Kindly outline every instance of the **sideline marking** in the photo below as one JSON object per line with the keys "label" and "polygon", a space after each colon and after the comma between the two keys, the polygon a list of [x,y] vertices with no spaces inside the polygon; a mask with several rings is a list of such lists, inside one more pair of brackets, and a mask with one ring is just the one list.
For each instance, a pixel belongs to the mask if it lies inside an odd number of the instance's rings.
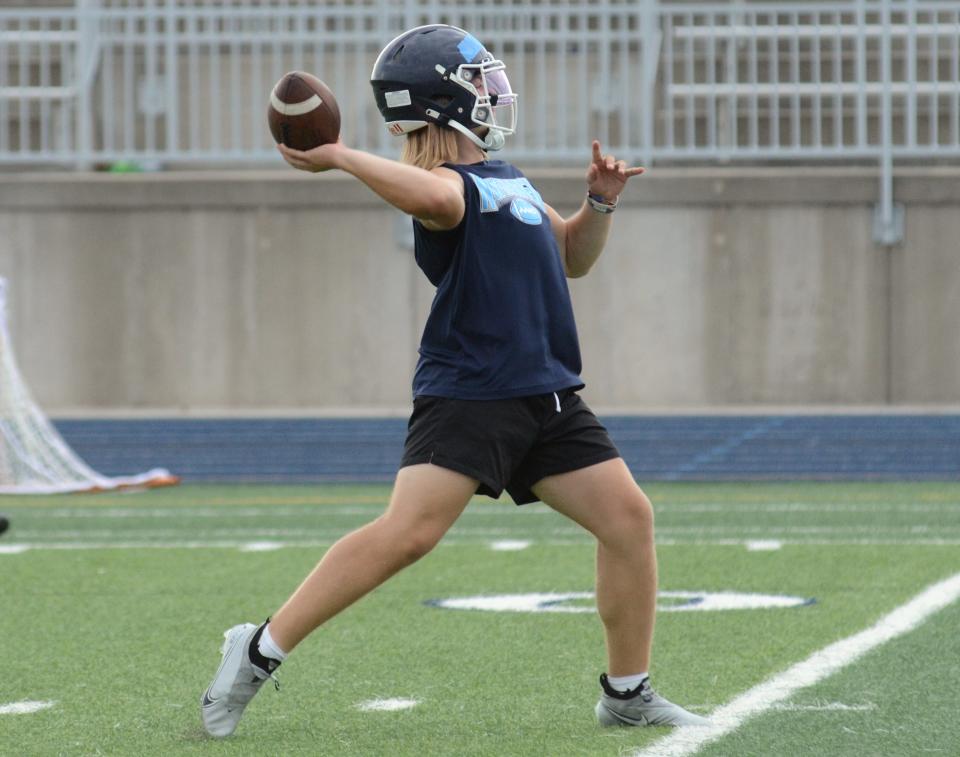
{"label": "sideline marking", "polygon": [[27,700],[16,702],[0,705],[0,715],[9,714],[30,714],[50,708],[55,705],[55,701],[36,701]]}
{"label": "sideline marking", "polygon": [[521,551],[531,546],[532,542],[529,540],[500,540],[491,542],[489,546],[492,551]]}
{"label": "sideline marking", "polygon": [[12,544],[10,545],[0,545],[0,554],[21,554],[29,550],[31,546],[24,544]]}
{"label": "sideline marking", "polygon": [[708,715],[713,724],[708,727],[678,728],[670,735],[632,753],[630,757],[684,757],[695,754],[704,745],[734,731],[749,719],[775,707],[796,692],[813,685],[846,667],[871,650],[915,629],[934,614],[960,599],[960,572],[930,586],[905,604],[893,610],[871,627],[814,652],[811,656],[738,696]]}
{"label": "sideline marking", "polygon": [[359,703],[355,706],[362,711],[396,711],[410,709],[418,705],[419,701],[415,699],[397,698],[393,698],[381,699],[377,698]]}

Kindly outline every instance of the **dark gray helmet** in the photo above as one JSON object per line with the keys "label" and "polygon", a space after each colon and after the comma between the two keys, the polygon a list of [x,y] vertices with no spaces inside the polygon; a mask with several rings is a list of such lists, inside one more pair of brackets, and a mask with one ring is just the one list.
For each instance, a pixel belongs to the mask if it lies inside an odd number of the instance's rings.
{"label": "dark gray helmet", "polygon": [[[494,58],[477,39],[464,30],[449,25],[435,24],[411,29],[395,38],[382,50],[373,67],[371,81],[377,105],[391,134],[398,135],[417,130],[432,122],[444,128],[455,129],[467,135],[482,149],[500,149],[506,136],[516,131],[517,95],[511,89],[503,62]],[[489,127],[483,140],[471,130],[479,126]]]}

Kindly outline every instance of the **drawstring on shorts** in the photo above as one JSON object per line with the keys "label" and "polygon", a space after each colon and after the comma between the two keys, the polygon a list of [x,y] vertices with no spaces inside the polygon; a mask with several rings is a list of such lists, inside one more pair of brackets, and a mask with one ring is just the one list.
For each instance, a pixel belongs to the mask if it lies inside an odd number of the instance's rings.
{"label": "drawstring on shorts", "polygon": [[553,391],[553,395],[555,399],[556,407],[556,411],[557,413],[561,413],[561,404],[557,393]]}

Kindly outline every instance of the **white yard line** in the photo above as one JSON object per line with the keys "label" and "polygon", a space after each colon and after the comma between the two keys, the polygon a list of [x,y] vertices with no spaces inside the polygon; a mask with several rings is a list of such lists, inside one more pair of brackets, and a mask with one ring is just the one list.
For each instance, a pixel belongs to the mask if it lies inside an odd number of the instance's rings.
{"label": "white yard line", "polygon": [[[82,541],[82,537],[91,535],[80,532],[72,533],[73,541],[27,541],[0,545],[0,555],[18,555],[31,551],[111,550],[116,549],[234,549],[246,552],[268,551],[283,548],[327,548],[345,533],[341,531],[317,533],[317,539],[261,540],[245,539],[171,540],[168,533],[163,540],[144,541],[152,532],[137,532],[142,540]],[[817,547],[870,546],[900,547],[960,547],[960,539],[926,538],[884,539],[858,539],[840,538],[835,540],[823,539],[785,539],[776,541],[782,546]],[[657,538],[658,547],[690,546],[705,547],[750,547],[754,540],[728,538],[713,539],[703,538],[681,539],[673,538]],[[446,537],[440,544],[441,547],[483,546],[490,548],[491,542],[481,534],[474,537],[468,531]],[[591,546],[595,543],[588,535],[577,538],[564,539],[556,538],[529,540],[531,544],[553,547]],[[249,536],[262,535],[254,530]]]}
{"label": "white yard line", "polygon": [[[743,544],[749,541],[778,540],[785,544],[803,537],[820,537],[828,541],[843,541],[850,543],[861,540],[865,543],[900,542],[918,538],[930,544],[942,539],[944,544],[960,542],[960,524],[953,526],[846,526],[833,527],[817,526],[778,527],[748,526],[684,527],[662,526],[657,529],[659,544],[678,540],[684,543],[720,543]],[[288,528],[263,527],[252,524],[244,527],[174,528],[128,528],[127,533],[146,539],[174,540],[186,534],[197,539],[223,540],[244,538],[249,541],[289,537],[339,538],[350,526],[324,528],[310,527]],[[543,538],[588,537],[586,532],[575,526],[544,527],[525,530],[512,526],[480,526],[457,523],[449,532],[450,536],[471,537],[486,541],[505,539]],[[116,528],[70,529],[19,528],[15,535],[24,542],[55,540],[75,541],[88,540],[110,541],[121,533]]]}
{"label": "white yard line", "polygon": [[54,706],[56,702],[50,701],[34,701],[26,700],[24,701],[16,702],[0,705],[0,715],[15,714],[29,714],[44,710]]}
{"label": "white yard line", "polygon": [[515,540],[507,539],[494,541],[489,544],[489,548],[493,551],[521,551],[530,547],[532,543],[530,540]]}
{"label": "white yard line", "polygon": [[910,524],[912,525],[849,525],[827,526],[751,526],[729,525],[701,526],[672,526],[668,525],[656,528],[658,533],[690,534],[717,534],[721,533],[764,538],[786,534],[843,534],[860,533],[869,534],[906,533],[921,533],[929,531],[956,533],[960,533],[960,524],[932,525]]}
{"label": "white yard line", "polygon": [[217,507],[125,508],[114,507],[74,508],[60,508],[42,511],[42,518],[71,519],[162,519],[209,518],[218,519],[295,517],[300,518],[319,510],[324,516],[337,515],[358,515],[367,516],[382,512],[385,508],[385,503],[375,503],[368,506],[358,505],[347,506],[311,505],[292,506],[238,507],[221,506]]}
{"label": "white yard line", "polygon": [[[106,506],[50,508],[42,511],[43,518],[72,519],[156,519],[194,517],[207,518],[300,517],[307,513],[320,512],[324,515],[365,516],[382,512],[386,505],[387,500],[335,505],[319,503],[229,506],[127,507]],[[741,514],[764,513],[855,513],[878,514],[954,513],[958,502],[947,501],[921,504],[798,502],[738,503],[666,503],[654,505],[659,514],[699,513]],[[533,504],[518,508],[502,504],[484,504],[466,510],[463,517],[486,517],[547,516],[558,517],[554,511],[542,504]]]}
{"label": "white yard line", "polygon": [[849,711],[862,712],[871,711],[877,709],[877,705],[873,703],[869,703],[857,705],[849,705],[838,702],[829,702],[818,704],[803,704],[783,703],[775,705],[770,709],[779,711],[794,712],[826,712],[839,711],[844,712]]}
{"label": "white yard line", "polygon": [[[39,542],[8,545],[11,549],[0,550],[0,554],[19,554],[29,551],[67,551],[128,549],[133,550],[156,549],[166,550],[175,549],[229,549],[250,552],[259,550],[249,549],[251,541],[150,541],[78,542]],[[281,547],[301,548],[328,547],[334,542],[331,540],[317,541],[284,541]]]}
{"label": "white yard line", "polygon": [[946,502],[926,504],[855,503],[835,503],[772,502],[768,503],[731,504],[715,503],[679,503],[653,504],[657,513],[720,513],[724,514],[733,513],[857,513],[878,514],[901,513],[905,514],[954,512],[957,506],[957,502]]}
{"label": "white yard line", "polygon": [[782,541],[776,540],[754,540],[752,541],[747,541],[745,545],[748,551],[777,551],[781,549],[783,545]]}
{"label": "white yard line", "polygon": [[702,747],[736,730],[749,719],[775,707],[798,691],[813,685],[846,667],[868,652],[918,627],[931,616],[960,598],[960,573],[929,587],[909,601],[886,615],[871,627],[819,650],[806,659],[751,689],[709,714],[713,726],[678,728],[670,735],[632,754],[632,757],[684,757],[695,754]]}
{"label": "white yard line", "polygon": [[255,541],[246,544],[239,547],[240,551],[247,552],[262,552],[279,550],[285,546],[285,544],[281,542],[271,541]]}
{"label": "white yard line", "polygon": [[[814,539],[777,539],[781,546],[932,546],[960,546],[960,538],[920,537],[913,537],[900,539],[887,537],[881,538],[858,538],[840,537],[835,539],[818,538]],[[665,546],[746,546],[756,540],[739,538],[675,538],[658,536],[656,542],[658,547]]]}
{"label": "white yard line", "polygon": [[369,712],[378,711],[396,711],[410,709],[418,705],[419,701],[415,699],[401,698],[393,698],[379,699],[379,698],[359,703],[355,706],[358,710]]}

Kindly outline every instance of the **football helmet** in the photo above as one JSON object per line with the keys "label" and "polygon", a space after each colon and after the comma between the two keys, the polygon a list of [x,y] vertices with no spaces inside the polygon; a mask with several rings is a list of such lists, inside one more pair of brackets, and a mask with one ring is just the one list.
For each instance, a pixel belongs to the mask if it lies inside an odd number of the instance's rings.
{"label": "football helmet", "polygon": [[[391,41],[380,53],[373,67],[371,82],[378,107],[391,134],[398,135],[415,131],[432,122],[442,127],[460,131],[484,151],[501,149],[506,137],[516,130],[518,95],[512,91],[503,62],[493,57],[477,39],[462,29],[444,24],[431,24],[408,30]],[[477,127],[488,127],[483,137],[473,131]]]}

